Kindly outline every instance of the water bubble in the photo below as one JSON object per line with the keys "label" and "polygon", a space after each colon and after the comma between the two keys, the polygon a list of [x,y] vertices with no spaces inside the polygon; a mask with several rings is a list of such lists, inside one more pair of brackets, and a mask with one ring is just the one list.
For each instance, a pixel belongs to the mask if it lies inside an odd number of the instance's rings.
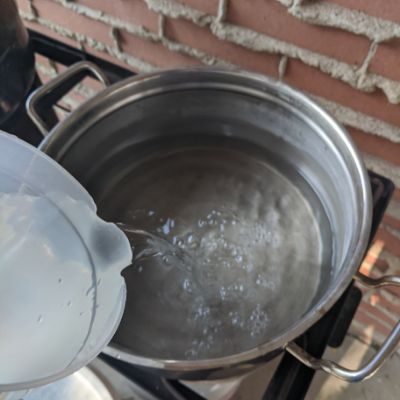
{"label": "water bubble", "polygon": [[42,315],[39,315],[38,320],[38,322],[42,322]]}
{"label": "water bubble", "polygon": [[57,281],[60,283],[64,282],[63,281],[61,278]]}
{"label": "water bubble", "polygon": [[120,354],[116,354],[115,358],[117,359],[121,359],[121,355]]}
{"label": "water bubble", "polygon": [[168,256],[164,256],[163,259],[163,260],[165,264],[165,265],[170,266],[174,265],[173,264],[173,262]]}
{"label": "water bubble", "polygon": [[183,287],[185,290],[189,290],[191,286],[191,283],[189,279],[185,279],[183,283]]}
{"label": "water bubble", "polygon": [[194,349],[190,349],[185,352],[185,356],[189,358],[189,357],[193,357],[197,355],[197,353]]}
{"label": "water bubble", "polygon": [[67,305],[69,308],[71,306],[72,302],[73,301],[69,301]]}

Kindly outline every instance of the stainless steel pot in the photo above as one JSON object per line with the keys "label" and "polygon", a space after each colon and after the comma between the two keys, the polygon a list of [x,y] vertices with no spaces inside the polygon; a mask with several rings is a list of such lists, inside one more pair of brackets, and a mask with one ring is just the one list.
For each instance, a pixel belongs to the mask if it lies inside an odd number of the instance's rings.
{"label": "stainless steel pot", "polygon": [[[109,355],[169,377],[183,379],[209,379],[226,377],[244,373],[285,350],[311,368],[323,370],[343,380],[358,381],[371,377],[393,352],[400,340],[400,323],[396,326],[380,350],[364,367],[352,372],[328,360],[317,360],[306,353],[293,341],[327,312],[354,278],[369,287],[400,285],[400,278],[389,277],[373,280],[358,272],[368,241],[371,219],[371,200],[369,180],[358,152],[346,131],[325,111],[301,92],[277,80],[239,69],[186,67],[133,77],[111,86],[82,105],[56,126],[41,144],[40,148],[64,167],[84,185],[96,200],[105,192],[109,192],[132,169],[132,165],[146,152],[146,144],[157,137],[170,138],[178,133],[186,137],[212,134],[218,138],[234,137],[266,151],[295,168],[308,182],[324,205],[335,241],[333,271],[321,271],[321,283],[315,297],[306,313],[293,324],[258,346],[236,354],[212,359],[191,361],[145,357],[111,342],[104,352]],[[48,102],[49,96],[54,100],[70,87],[67,82],[86,71],[96,71],[96,66],[87,63],[78,63],[35,92],[27,102],[28,113],[44,133],[46,129],[35,110],[38,102]],[[102,77],[101,71],[97,71],[97,76]]]}

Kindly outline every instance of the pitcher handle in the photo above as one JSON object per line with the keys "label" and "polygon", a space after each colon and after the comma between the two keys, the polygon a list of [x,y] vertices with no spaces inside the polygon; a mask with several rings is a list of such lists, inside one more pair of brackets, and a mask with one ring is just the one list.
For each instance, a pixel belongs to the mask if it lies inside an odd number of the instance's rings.
{"label": "pitcher handle", "polygon": [[[334,362],[328,360],[315,358],[309,354],[293,341],[286,345],[286,350],[305,365],[316,370],[322,370],[338,378],[348,382],[354,382],[363,381],[374,375],[390,357],[396,349],[400,341],[400,320],[393,329],[381,347],[373,357],[361,368],[354,370],[347,369]],[[386,286],[392,285],[400,287],[400,278],[395,276],[387,276],[377,279],[370,278],[359,272],[353,278],[369,288],[380,288]]]}

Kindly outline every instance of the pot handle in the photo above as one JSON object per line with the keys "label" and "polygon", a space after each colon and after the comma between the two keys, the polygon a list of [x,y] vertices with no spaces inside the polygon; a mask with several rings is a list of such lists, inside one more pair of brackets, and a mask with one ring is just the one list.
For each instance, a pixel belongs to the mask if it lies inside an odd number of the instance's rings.
{"label": "pot handle", "polygon": [[[340,379],[350,382],[356,382],[366,380],[375,374],[379,369],[390,357],[396,349],[400,341],[400,322],[398,322],[381,347],[368,363],[359,369],[355,370],[350,370],[345,368],[334,362],[328,360],[315,358],[309,354],[298,345],[292,341],[286,345],[286,350],[305,365],[316,370],[322,370]],[[387,276],[377,279],[373,279],[357,272],[354,278],[362,284],[371,288],[378,288],[390,285],[400,286],[400,278],[396,276]]]}
{"label": "pot handle", "polygon": [[83,61],[75,64],[46,83],[33,92],[28,98],[26,102],[26,109],[29,116],[44,136],[49,134],[50,129],[40,116],[39,114],[40,110],[44,110],[52,106],[74,87],[78,83],[88,75],[98,79],[105,87],[109,86],[109,81],[102,71],[93,63],[87,61]]}

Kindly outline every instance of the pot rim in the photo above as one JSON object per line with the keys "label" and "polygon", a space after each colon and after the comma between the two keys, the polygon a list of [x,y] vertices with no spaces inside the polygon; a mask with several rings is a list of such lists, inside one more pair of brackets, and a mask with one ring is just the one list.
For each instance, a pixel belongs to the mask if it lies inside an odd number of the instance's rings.
{"label": "pot rim", "polygon": [[[84,103],[58,124],[42,142],[38,148],[59,162],[68,149],[85,131],[88,127],[98,122],[107,115],[129,103],[137,101],[161,92],[147,91],[135,93],[134,87],[146,81],[155,81],[169,74],[198,73],[220,74],[246,78],[255,83],[259,83],[292,98],[317,113],[334,129],[345,145],[357,172],[358,182],[353,185],[360,185],[362,196],[362,220],[358,234],[358,239],[354,247],[347,251],[347,258],[351,252],[352,256],[344,271],[332,285],[329,292],[321,298],[316,306],[289,328],[267,342],[251,349],[239,353],[213,359],[195,360],[168,360],[139,356],[128,350],[112,343],[102,351],[106,354],[126,362],[146,367],[174,371],[193,371],[226,368],[232,365],[245,363],[265,355],[277,349],[284,349],[287,344],[303,333],[320,319],[333,305],[339,298],[348,286],[359,268],[367,247],[370,231],[372,216],[372,204],[370,184],[367,173],[359,152],[349,134],[340,123],[318,104],[301,91],[277,79],[235,67],[186,66],[166,69],[156,72],[137,75],[117,83],[105,89]],[[66,128],[73,124],[74,116],[81,118],[85,115],[89,117],[82,125],[82,121],[72,137],[61,140],[61,147],[58,143],[59,139],[65,135]],[[122,94],[127,90],[131,95],[109,106],[109,99],[113,96]],[[194,83],[189,87],[182,87],[181,89],[194,89],[199,86]],[[100,113],[93,113],[93,106],[99,107]],[[177,85],[172,85],[167,92],[176,89]],[[102,113],[102,105],[108,107],[106,111]]]}

